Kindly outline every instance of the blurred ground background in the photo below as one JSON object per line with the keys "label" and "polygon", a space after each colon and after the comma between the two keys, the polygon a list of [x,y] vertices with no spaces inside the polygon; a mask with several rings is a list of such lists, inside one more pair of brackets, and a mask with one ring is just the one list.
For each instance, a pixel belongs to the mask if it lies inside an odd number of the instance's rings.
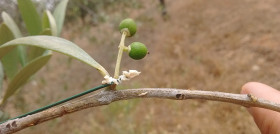
{"label": "blurred ground background", "polygon": [[[136,41],[146,43],[150,53],[144,60],[134,61],[124,54],[121,70],[135,69],[142,72],[140,76],[128,82],[124,82],[118,89],[148,87],[166,87],[218,91],[234,93],[239,93],[243,84],[250,81],[258,81],[280,89],[280,68],[280,49],[279,45],[280,39],[280,1],[276,0],[257,1],[251,0],[166,0],[168,16],[166,20],[162,19],[158,0],[135,0],[129,1],[106,3],[100,6],[95,20],[88,16],[84,19],[68,17],[61,36],[74,42],[84,49],[112,74],[114,69],[118,46],[121,36],[117,28],[120,21],[125,18],[130,17],[135,19],[139,27],[135,37],[127,39],[126,44]],[[18,134],[88,134],[93,133],[116,134],[178,134],[182,133],[197,134],[219,134],[226,133],[230,134],[237,133],[241,134],[260,133],[253,121],[252,117],[247,113],[246,108],[236,105],[218,102],[195,100],[180,101],[153,99],[133,100],[117,102],[107,106],[92,108],[78,112],[23,130]],[[59,54],[55,53],[53,57],[46,67],[41,70],[30,83],[25,86],[18,96],[10,99],[6,109],[13,117],[70,96],[100,84],[103,78],[96,70],[80,62]],[[68,9],[68,16],[72,11]]]}

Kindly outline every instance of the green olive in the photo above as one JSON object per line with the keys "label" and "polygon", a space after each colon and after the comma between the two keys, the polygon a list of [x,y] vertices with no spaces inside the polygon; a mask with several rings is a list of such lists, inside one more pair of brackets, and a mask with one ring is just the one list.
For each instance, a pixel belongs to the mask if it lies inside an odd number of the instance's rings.
{"label": "green olive", "polygon": [[138,42],[134,42],[128,46],[129,54],[129,55],[132,59],[139,60],[145,57],[148,51],[147,52],[147,47],[142,43]]}
{"label": "green olive", "polygon": [[137,31],[137,27],[135,21],[133,19],[129,18],[122,20],[119,26],[119,31],[120,29],[121,33],[125,31],[127,31],[127,35],[128,34],[127,36],[133,36],[136,32]]}

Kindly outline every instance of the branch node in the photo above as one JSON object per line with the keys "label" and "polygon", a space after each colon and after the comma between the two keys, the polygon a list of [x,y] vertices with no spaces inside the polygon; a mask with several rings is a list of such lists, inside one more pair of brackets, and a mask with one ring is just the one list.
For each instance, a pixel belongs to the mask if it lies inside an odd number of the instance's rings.
{"label": "branch node", "polygon": [[258,98],[257,97],[250,94],[247,94],[247,95],[253,102],[257,102],[258,100]]}
{"label": "branch node", "polygon": [[109,76],[110,75],[107,75],[103,78],[106,79],[102,81],[102,84],[114,84],[118,85],[119,84],[123,81],[126,81],[131,79],[139,75],[141,72],[139,72],[136,70],[131,70],[127,71],[123,71],[123,73],[120,77],[119,75],[117,79]]}
{"label": "branch node", "polygon": [[176,99],[182,100],[186,97],[185,96],[184,94],[176,94]]}

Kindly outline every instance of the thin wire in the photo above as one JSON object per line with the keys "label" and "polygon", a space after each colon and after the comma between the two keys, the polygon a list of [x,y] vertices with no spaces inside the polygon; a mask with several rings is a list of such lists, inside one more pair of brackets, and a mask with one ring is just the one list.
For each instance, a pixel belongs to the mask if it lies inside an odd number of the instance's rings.
{"label": "thin wire", "polygon": [[0,122],[0,124],[2,124],[10,120],[13,120],[14,119],[26,117],[26,116],[34,114],[45,110],[58,105],[66,102],[71,100],[82,96],[97,90],[101,89],[110,85],[112,84],[103,84],[105,85],[101,85],[88,90],[83,92],[67,98],[56,102],[43,107],[27,113],[16,117],[14,118],[12,118],[2,122]]}

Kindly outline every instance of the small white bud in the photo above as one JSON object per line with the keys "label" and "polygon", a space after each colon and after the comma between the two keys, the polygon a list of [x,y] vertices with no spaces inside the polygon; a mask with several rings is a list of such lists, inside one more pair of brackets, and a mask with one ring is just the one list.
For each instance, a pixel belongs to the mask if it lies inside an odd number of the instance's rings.
{"label": "small white bud", "polygon": [[129,70],[129,72],[125,71],[123,71],[123,75],[124,75],[129,79],[133,78],[139,75],[141,72],[139,72],[136,70]]}
{"label": "small white bud", "polygon": [[102,84],[110,84],[110,79],[109,81],[110,77],[110,76],[107,75],[103,78],[106,79],[102,81]]}
{"label": "small white bud", "polygon": [[130,80],[130,79],[135,77],[139,75],[141,72],[139,72],[136,70],[130,70],[128,71],[123,71],[123,75],[120,75],[118,79],[116,79],[107,75],[103,78],[106,79],[102,81],[102,84],[111,84],[113,83],[118,85],[119,84],[123,81]]}

